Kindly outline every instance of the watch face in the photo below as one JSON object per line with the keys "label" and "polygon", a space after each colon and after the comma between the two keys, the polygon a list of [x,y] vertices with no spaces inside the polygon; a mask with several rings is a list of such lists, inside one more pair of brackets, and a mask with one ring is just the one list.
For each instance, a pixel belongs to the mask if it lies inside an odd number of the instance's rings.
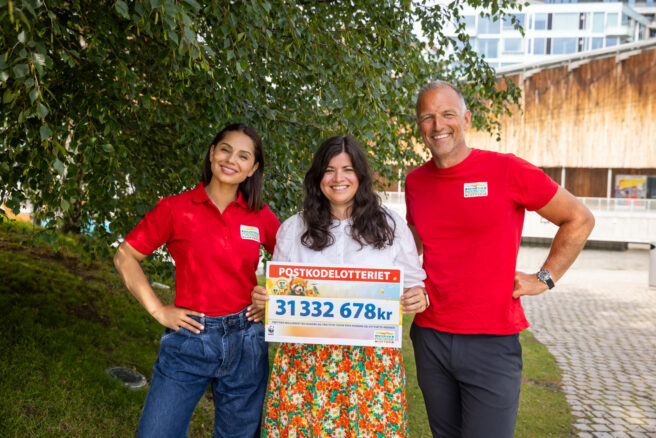
{"label": "watch face", "polygon": [[538,280],[544,283],[546,283],[549,288],[550,289],[554,287],[554,283],[548,270],[541,270],[537,272],[537,276]]}

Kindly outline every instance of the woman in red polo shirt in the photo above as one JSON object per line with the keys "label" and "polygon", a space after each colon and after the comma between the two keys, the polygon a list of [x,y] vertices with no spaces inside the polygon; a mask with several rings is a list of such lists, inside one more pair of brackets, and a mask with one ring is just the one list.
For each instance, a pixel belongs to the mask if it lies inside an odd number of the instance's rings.
{"label": "woman in red polo shirt", "polygon": [[[252,127],[233,123],[217,134],[206,155],[200,184],[194,189],[161,200],[126,237],[114,257],[114,263],[129,290],[152,316],[166,328],[161,340],[159,353],[138,430],[138,437],[186,437],[192,414],[200,398],[211,383],[215,408],[214,437],[259,437],[261,415],[268,374],[268,357],[262,324],[254,321],[247,308],[251,303],[251,291],[255,286],[260,244],[273,253],[279,221],[262,200],[262,184],[264,163],[261,137]],[[164,243],[176,264],[176,292],[174,304],[164,305],[153,290],[138,263]]]}

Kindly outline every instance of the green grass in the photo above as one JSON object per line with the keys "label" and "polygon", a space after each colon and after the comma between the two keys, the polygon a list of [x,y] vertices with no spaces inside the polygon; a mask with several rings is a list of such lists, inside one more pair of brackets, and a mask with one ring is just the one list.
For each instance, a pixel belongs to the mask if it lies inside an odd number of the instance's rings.
{"label": "green grass", "polygon": [[576,436],[570,408],[560,387],[561,372],[554,359],[543,344],[539,343],[529,331],[523,331],[520,337],[523,349],[524,369],[515,437],[539,437],[572,437]]}
{"label": "green grass", "polygon": [[[132,367],[150,378],[162,329],[125,290],[109,261],[90,262],[79,256],[80,240],[65,238],[57,253],[44,246],[27,246],[30,227],[5,223],[0,225],[0,305],[2,310],[3,334],[0,338],[0,360],[4,364],[0,377],[0,437],[127,437],[134,436],[147,390],[129,390],[105,374],[104,369],[114,366]],[[516,437],[572,437],[572,419],[563,395],[558,386],[560,373],[546,349],[529,334],[523,334],[522,339],[524,350],[525,372]],[[421,393],[417,385],[411,343],[407,335],[411,319],[406,317],[403,353],[406,369],[411,438],[430,437]],[[212,436],[213,408],[209,394],[201,400],[194,414],[189,437]],[[163,301],[172,301],[172,292],[161,290]],[[271,345],[271,359],[276,348]]]}

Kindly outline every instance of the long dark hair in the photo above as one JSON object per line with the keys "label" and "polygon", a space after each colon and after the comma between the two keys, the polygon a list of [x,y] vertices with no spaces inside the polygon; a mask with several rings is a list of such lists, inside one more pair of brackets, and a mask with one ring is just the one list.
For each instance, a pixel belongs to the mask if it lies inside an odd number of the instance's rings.
{"label": "long dark hair", "polygon": [[368,244],[380,250],[393,242],[396,225],[392,219],[393,226],[388,221],[389,213],[382,207],[380,199],[373,189],[372,178],[366,155],[358,142],[350,136],[334,136],[323,142],[315,154],[312,164],[305,176],[304,183],[305,194],[304,209],[302,216],[306,226],[306,230],[301,237],[302,244],[311,249],[319,251],[333,244],[334,237],[330,230],[332,219],[330,203],[320,189],[320,184],[331,159],[343,152],[347,153],[350,158],[359,183],[351,209],[352,224],[351,229],[351,237],[363,246]]}
{"label": "long dark hair", "polygon": [[250,137],[254,145],[254,159],[258,166],[253,175],[240,183],[238,188],[247,202],[249,209],[257,212],[264,206],[263,201],[263,183],[264,161],[264,152],[261,138],[255,129],[242,123],[234,123],[226,126],[216,135],[209,148],[206,154],[202,171],[202,183],[209,184],[212,178],[212,174],[210,158],[210,153],[212,146],[216,146],[229,132],[240,132]]}

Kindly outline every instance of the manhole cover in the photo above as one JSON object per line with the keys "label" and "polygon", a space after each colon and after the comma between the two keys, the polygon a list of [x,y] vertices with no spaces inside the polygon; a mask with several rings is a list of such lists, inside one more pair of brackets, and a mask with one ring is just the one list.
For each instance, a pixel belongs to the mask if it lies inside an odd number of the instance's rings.
{"label": "manhole cover", "polygon": [[123,367],[113,367],[105,370],[108,375],[119,380],[126,386],[131,389],[138,389],[143,387],[147,385],[147,381],[145,376],[134,370],[129,368]]}

